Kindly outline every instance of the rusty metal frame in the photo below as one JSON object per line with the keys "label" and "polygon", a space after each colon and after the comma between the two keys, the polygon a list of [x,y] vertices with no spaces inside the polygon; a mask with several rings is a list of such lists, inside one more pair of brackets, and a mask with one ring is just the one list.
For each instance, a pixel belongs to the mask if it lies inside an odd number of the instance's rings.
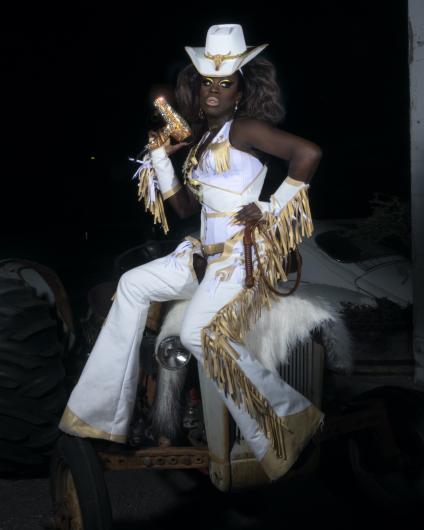
{"label": "rusty metal frame", "polygon": [[98,455],[103,464],[105,470],[144,469],[193,469],[208,468],[209,464],[209,455],[207,446],[200,447],[155,447],[130,451],[118,451],[110,452],[102,450],[98,451]]}

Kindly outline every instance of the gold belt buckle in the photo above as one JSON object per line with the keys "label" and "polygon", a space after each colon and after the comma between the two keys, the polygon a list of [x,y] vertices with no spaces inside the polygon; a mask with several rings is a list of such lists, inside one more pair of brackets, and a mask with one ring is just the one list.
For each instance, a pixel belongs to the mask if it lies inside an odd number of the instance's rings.
{"label": "gold belt buckle", "polygon": [[218,244],[203,245],[202,243],[202,251],[205,256],[208,256],[223,252],[224,248],[224,243],[216,243]]}

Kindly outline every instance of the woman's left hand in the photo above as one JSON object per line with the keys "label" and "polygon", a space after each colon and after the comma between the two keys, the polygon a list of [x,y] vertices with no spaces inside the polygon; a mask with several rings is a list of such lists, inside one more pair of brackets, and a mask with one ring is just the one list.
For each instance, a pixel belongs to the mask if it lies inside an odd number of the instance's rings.
{"label": "woman's left hand", "polygon": [[232,224],[245,224],[259,221],[263,214],[259,207],[255,203],[251,203],[244,206],[233,216]]}

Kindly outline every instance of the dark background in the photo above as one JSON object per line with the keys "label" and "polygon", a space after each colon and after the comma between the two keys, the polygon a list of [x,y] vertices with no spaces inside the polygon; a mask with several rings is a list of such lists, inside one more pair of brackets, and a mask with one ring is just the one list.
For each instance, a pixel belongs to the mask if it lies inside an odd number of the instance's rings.
{"label": "dark background", "polygon": [[[3,142],[0,235],[0,258],[27,257],[54,267],[68,287],[108,277],[113,256],[147,239],[164,237],[136,198],[136,185],[130,180],[135,168],[126,159],[145,144],[149,105],[148,92],[153,83],[175,83],[177,72],[189,61],[183,45],[204,46],[207,28],[216,23],[241,23],[249,46],[269,42],[265,55],[276,63],[288,113],[283,128],[320,144],[324,156],[310,188],[312,211],[316,218],[369,216],[371,199],[376,191],[397,195],[406,201],[409,196],[408,45],[406,1],[385,1],[364,2],[258,2],[248,8],[246,3],[224,5],[220,2],[178,3],[171,8],[164,4],[140,2],[132,4],[61,3],[60,7],[17,6],[14,13],[4,13],[0,44]],[[177,239],[197,226],[195,218],[181,223],[169,212],[173,229],[168,237]],[[281,179],[282,163],[275,161],[264,193],[271,193]]]}
{"label": "dark background", "polygon": [[[113,259],[128,248],[164,236],[137,200],[136,185],[130,180],[135,168],[126,160],[145,144],[150,101],[148,95],[152,84],[175,83],[178,71],[189,61],[183,45],[204,46],[207,28],[216,23],[242,23],[248,46],[269,42],[265,55],[275,61],[287,108],[286,130],[316,142],[323,150],[323,159],[310,187],[312,213],[316,219],[367,216],[371,213],[370,200],[377,191],[409,200],[409,122],[407,1],[397,0],[282,1],[270,2],[211,2],[177,2],[172,7],[160,2],[115,2],[113,6],[93,2],[21,3],[0,7],[0,86],[1,126],[0,258],[28,258],[52,267],[63,281],[75,312],[85,307],[85,295],[90,287],[114,276]],[[332,500],[324,489],[316,497],[316,483],[308,481],[301,490],[290,488],[289,504],[296,508],[295,497],[313,501],[299,520],[317,512],[338,520],[334,527],[365,522],[353,498],[353,508]],[[28,502],[7,483],[6,487],[22,509],[38,514],[31,503],[36,498],[45,514],[46,486],[39,488],[40,496],[35,498],[32,482],[28,487]],[[181,222],[168,210],[171,229],[168,239],[177,239],[198,226],[195,218]],[[265,186],[263,200],[280,183],[285,165],[275,159]],[[135,482],[119,483],[120,498],[128,511],[129,492],[136,493]],[[145,497],[155,509],[163,500],[151,500],[152,480],[148,480]],[[379,513],[374,526],[382,521],[387,528],[389,515]],[[392,520],[399,528],[404,521]]]}

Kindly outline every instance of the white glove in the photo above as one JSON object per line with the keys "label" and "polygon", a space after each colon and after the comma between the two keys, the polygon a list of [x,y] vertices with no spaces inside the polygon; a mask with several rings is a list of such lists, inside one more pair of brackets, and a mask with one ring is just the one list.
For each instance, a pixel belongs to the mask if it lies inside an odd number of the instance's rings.
{"label": "white glove", "polygon": [[182,186],[175,174],[174,168],[170,159],[166,153],[164,145],[150,151],[150,155],[152,163],[163,199],[163,201],[174,195]]}
{"label": "white glove", "polygon": [[303,188],[309,188],[309,184],[305,184],[304,182],[292,178],[288,176],[272,196],[270,202],[260,201],[255,201],[255,203],[262,212],[263,214],[270,212],[277,216],[278,216],[282,208]]}

